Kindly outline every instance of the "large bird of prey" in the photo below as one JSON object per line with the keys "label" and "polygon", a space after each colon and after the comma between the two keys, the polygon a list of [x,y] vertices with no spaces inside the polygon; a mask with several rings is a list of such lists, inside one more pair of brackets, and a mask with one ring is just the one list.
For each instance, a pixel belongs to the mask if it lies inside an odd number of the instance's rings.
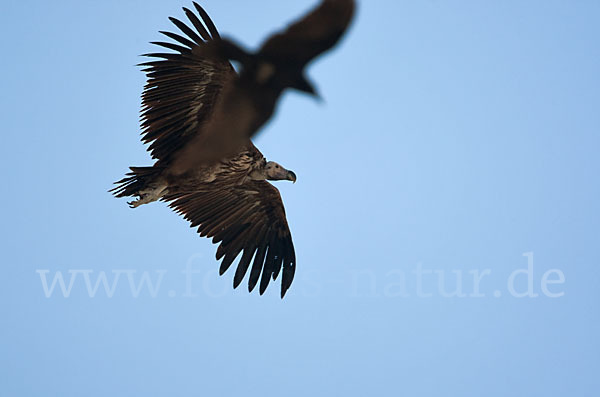
{"label": "large bird of prey", "polygon": [[[251,292],[260,280],[259,294],[264,293],[271,279],[275,280],[281,271],[281,298],[285,295],[293,280],[296,263],[295,251],[279,191],[268,180],[296,180],[296,175],[275,162],[266,160],[250,139],[272,116],[279,97],[287,87],[316,95],[316,91],[304,76],[305,66],[312,60],[335,45],[351,21],[354,9],[354,0],[323,0],[315,9],[280,33],[270,36],[256,53],[248,52],[230,40],[221,39],[215,26],[203,8],[193,2],[196,13],[183,7],[191,26],[175,18],[169,18],[182,33],[161,32],[175,42],[153,42],[173,52],[145,54],[153,59],[142,64],[148,79],[142,95],[142,139],[156,161],[152,167],[131,167],[131,171],[112,191],[116,197],[138,197],[129,204],[133,207],[159,200],[169,202],[169,206],[186,218],[201,236],[212,237],[213,243],[220,243],[216,255],[217,260],[221,259],[220,274],[224,273],[241,252],[233,282],[234,288],[238,287],[250,267],[248,286]],[[239,61],[239,73],[234,70],[230,61]]]}

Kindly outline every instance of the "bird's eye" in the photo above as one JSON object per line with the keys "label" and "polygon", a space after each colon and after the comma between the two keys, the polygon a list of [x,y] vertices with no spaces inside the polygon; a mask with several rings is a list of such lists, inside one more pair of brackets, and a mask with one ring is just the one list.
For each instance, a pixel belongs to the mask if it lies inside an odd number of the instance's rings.
{"label": "bird's eye", "polygon": [[279,166],[277,165],[274,167],[279,168]]}

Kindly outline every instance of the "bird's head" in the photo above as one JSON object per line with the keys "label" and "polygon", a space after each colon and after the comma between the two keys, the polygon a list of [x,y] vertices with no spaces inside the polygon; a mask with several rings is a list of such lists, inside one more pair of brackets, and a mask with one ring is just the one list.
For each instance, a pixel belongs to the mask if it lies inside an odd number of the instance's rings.
{"label": "bird's head", "polygon": [[266,176],[268,180],[289,180],[295,183],[296,179],[296,176],[294,172],[286,169],[277,163],[273,161],[269,161],[266,165],[265,170]]}

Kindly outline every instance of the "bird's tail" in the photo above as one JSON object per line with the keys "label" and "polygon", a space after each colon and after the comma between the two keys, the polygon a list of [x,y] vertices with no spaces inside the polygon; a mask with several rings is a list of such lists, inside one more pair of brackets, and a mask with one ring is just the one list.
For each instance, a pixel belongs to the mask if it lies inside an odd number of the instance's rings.
{"label": "bird's tail", "polygon": [[114,196],[118,198],[132,196],[141,196],[141,192],[148,188],[148,187],[156,178],[162,169],[155,167],[130,167],[131,172],[127,173],[125,177],[115,183],[115,187],[109,190]]}

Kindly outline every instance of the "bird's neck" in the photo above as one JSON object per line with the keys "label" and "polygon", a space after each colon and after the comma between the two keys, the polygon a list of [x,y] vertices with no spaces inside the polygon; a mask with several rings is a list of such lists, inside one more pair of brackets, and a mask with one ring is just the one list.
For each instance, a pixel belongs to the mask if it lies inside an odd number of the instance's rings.
{"label": "bird's neck", "polygon": [[266,180],[267,178],[266,163],[265,161],[260,161],[262,162],[255,163],[252,170],[248,175],[251,180]]}

